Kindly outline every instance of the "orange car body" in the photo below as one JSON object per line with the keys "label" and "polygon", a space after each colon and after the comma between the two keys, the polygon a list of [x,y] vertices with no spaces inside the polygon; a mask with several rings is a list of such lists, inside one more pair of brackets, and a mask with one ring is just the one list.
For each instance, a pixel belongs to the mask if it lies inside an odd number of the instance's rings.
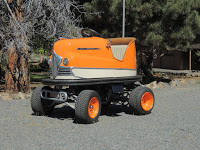
{"label": "orange car body", "polygon": [[[60,79],[69,79],[92,78],[118,77],[119,73],[119,77],[128,76],[132,76],[136,75],[136,57],[135,38],[116,38],[106,39],[98,37],[89,37],[85,38],[81,38],[71,39],[62,38],[54,44],[53,50],[55,54],[61,57],[62,59],[58,67],[58,73],[60,67],[63,70],[57,75],[53,78]],[[67,70],[73,74],[67,75],[60,73],[64,70],[69,69]],[[66,65],[62,62],[66,57],[68,60],[68,64]]]}

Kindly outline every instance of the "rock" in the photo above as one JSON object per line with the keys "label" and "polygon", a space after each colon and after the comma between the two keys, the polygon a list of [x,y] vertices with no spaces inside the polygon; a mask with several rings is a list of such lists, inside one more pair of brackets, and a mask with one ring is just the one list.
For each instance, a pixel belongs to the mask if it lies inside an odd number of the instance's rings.
{"label": "rock", "polygon": [[190,75],[193,77],[196,77],[196,75],[194,74]]}
{"label": "rock", "polygon": [[157,84],[157,88],[164,88],[165,86],[164,82],[160,82]]}
{"label": "rock", "polygon": [[173,80],[169,83],[171,87],[176,87],[177,85],[175,80]]}
{"label": "rock", "polygon": [[140,85],[142,84],[138,81],[137,81],[133,84]]}
{"label": "rock", "polygon": [[188,84],[187,80],[183,79],[180,80],[181,85],[187,85]]}
{"label": "rock", "polygon": [[158,88],[169,88],[171,86],[167,83],[163,82],[159,82],[157,85]]}
{"label": "rock", "polygon": [[31,94],[29,93],[30,94],[25,94],[25,99],[30,99],[31,98]]}
{"label": "rock", "polygon": [[18,93],[19,99],[26,99],[25,96],[25,94],[21,92]]}
{"label": "rock", "polygon": [[15,94],[8,93],[4,92],[6,93],[0,93],[0,100],[13,100],[26,99],[30,99],[31,97],[31,93],[24,93],[20,92]]}
{"label": "rock", "polygon": [[157,88],[157,81],[154,81],[149,84],[146,84],[145,87],[147,87],[151,89],[153,89]]}
{"label": "rock", "polygon": [[12,97],[11,99],[10,94],[6,93],[2,93],[1,96],[1,100],[12,100]]}
{"label": "rock", "polygon": [[8,96],[5,95],[0,97],[2,98],[0,99],[5,100],[11,100],[13,99]]}
{"label": "rock", "polygon": [[[158,82],[158,83],[155,81],[145,86],[153,89],[158,88],[168,88],[171,86],[167,83],[163,82]],[[157,83],[157,84],[156,85],[156,83]]]}
{"label": "rock", "polygon": [[19,100],[20,99],[18,94],[11,94],[12,99],[15,100]]}
{"label": "rock", "polygon": [[177,86],[182,86],[181,81],[179,78],[177,81],[176,79]]}
{"label": "rock", "polygon": [[170,82],[170,86],[173,87],[181,86],[181,80],[179,79],[174,79],[176,80],[173,80]]}
{"label": "rock", "polygon": [[157,81],[154,81],[150,83],[150,88],[153,89],[157,88]]}
{"label": "rock", "polygon": [[150,84],[146,84],[145,87],[150,88],[151,88]]}

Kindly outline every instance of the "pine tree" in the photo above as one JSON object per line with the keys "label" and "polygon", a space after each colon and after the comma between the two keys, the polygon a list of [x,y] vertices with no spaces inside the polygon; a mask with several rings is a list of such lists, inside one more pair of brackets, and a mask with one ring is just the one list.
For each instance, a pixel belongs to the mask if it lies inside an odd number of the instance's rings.
{"label": "pine tree", "polygon": [[200,35],[200,1],[192,0],[173,0],[171,1],[166,3],[166,4],[163,8],[163,14],[161,22],[162,22],[162,29],[164,38],[164,42],[163,43],[168,50],[172,49],[177,50],[187,50],[187,47],[197,42],[199,43],[198,38]]}
{"label": "pine tree", "polygon": [[[137,48],[139,52],[147,55],[148,68],[151,68],[151,64],[153,59],[153,52],[157,50],[157,51],[170,50],[187,50],[187,47],[195,43],[200,43],[200,1],[194,0],[169,0],[171,1],[163,0],[126,0],[126,30],[125,35],[128,37],[136,37],[136,42]],[[84,21],[83,25],[96,30],[101,33],[103,37],[121,37],[122,33],[122,0],[93,0],[90,2],[85,3],[85,9],[89,12],[97,13],[96,15],[92,14],[88,14],[84,16]]]}

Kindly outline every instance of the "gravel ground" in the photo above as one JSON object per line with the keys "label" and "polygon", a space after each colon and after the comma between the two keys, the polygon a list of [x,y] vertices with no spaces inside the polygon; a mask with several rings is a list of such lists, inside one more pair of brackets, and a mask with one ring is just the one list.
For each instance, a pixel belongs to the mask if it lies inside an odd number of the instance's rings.
{"label": "gravel ground", "polygon": [[88,125],[86,124],[78,124],[74,123],[74,112],[71,108],[61,105],[56,108],[51,117],[43,116],[36,116],[32,115],[32,111],[30,105],[30,100],[0,101],[0,149],[5,150],[10,150],[14,149],[19,150],[27,150],[36,149],[49,150],[54,149],[79,150],[77,149],[88,150],[92,149],[101,150],[106,150],[111,149],[115,150],[119,149],[120,150],[124,149],[129,150],[137,149],[144,150],[152,149],[159,150],[164,149],[199,150],[200,148],[200,92],[200,84],[192,87],[182,88],[163,88],[154,90],[156,101],[155,107],[151,114],[143,116],[132,115],[128,114],[128,108],[120,106],[114,105],[109,106],[109,110],[105,111],[100,117],[97,123]]}

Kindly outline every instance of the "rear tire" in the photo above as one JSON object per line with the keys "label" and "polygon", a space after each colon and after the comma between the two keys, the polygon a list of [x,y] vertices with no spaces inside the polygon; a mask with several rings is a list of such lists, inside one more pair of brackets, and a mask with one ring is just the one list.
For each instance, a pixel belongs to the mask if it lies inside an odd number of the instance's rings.
{"label": "rear tire", "polygon": [[152,91],[150,88],[139,86],[140,87],[136,87],[131,93],[129,99],[129,103],[130,107],[134,113],[135,112],[137,114],[143,115],[151,113],[152,110],[154,106],[155,101],[153,92]]}
{"label": "rear tire", "polygon": [[75,104],[75,115],[79,122],[80,121],[86,123],[93,123],[98,121],[99,116],[101,112],[101,100],[99,95],[96,91],[92,90],[84,90],[78,95],[77,100]]}
{"label": "rear tire", "polygon": [[41,87],[37,87],[33,92],[31,98],[31,107],[35,115],[48,115],[52,113],[54,109],[55,105],[55,102],[50,100],[42,99],[41,97],[41,93],[42,89],[49,89],[49,87],[43,86],[39,86]]}

